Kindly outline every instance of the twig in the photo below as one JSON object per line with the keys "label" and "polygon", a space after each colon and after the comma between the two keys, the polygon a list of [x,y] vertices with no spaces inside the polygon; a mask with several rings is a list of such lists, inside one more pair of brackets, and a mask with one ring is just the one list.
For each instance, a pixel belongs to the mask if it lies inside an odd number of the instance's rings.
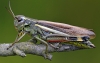
{"label": "twig", "polygon": [[[25,57],[27,53],[28,54],[32,54],[35,55],[42,56],[47,59],[51,60],[52,59],[52,55],[50,54],[48,54],[47,58],[45,52],[44,54],[45,49],[45,45],[43,44],[35,44],[31,42],[19,42],[21,43],[17,43],[12,47],[8,50],[7,49],[11,44],[12,43],[8,44],[10,43],[6,44],[8,43],[4,44],[0,44],[0,56],[13,56],[18,55],[22,57]],[[61,47],[57,49],[54,48],[49,45],[48,50],[49,53],[53,52],[57,52],[70,51],[77,50],[86,49],[84,48],[80,48],[70,44],[61,44]],[[56,46],[58,44],[54,43],[56,44],[52,44]]]}

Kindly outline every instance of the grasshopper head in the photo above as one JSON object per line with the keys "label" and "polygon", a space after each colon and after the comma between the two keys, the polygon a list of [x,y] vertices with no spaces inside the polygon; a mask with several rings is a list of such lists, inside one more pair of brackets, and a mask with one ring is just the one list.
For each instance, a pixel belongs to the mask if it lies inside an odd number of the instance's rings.
{"label": "grasshopper head", "polygon": [[16,15],[18,16],[15,16],[14,24],[15,28],[19,31],[22,30],[26,23],[25,24],[26,19],[25,16],[21,15]]}
{"label": "grasshopper head", "polygon": [[15,27],[22,26],[23,26],[23,25],[25,21],[25,16],[21,15],[19,15],[15,16],[15,18],[14,23]]}
{"label": "grasshopper head", "polygon": [[16,17],[15,15],[14,25],[18,32],[19,31],[23,31],[21,30],[25,31],[29,31],[30,29],[31,28],[27,28],[30,27],[32,25],[33,27],[36,22],[34,19],[32,22],[30,18],[29,20],[29,18],[22,15],[17,15]]}

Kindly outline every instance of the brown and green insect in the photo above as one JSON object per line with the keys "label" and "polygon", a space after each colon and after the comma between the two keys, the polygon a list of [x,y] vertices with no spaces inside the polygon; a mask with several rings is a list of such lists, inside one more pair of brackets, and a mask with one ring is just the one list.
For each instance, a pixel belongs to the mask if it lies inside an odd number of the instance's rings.
{"label": "brown and green insect", "polygon": [[12,11],[10,4],[9,2],[9,6],[10,10],[9,10],[6,8],[11,14],[13,16],[14,20],[14,23],[16,30],[17,28],[18,34],[14,42],[8,49],[14,45],[16,43],[26,34],[30,34],[30,37],[31,35],[33,41],[37,41],[38,40],[46,45],[46,48],[45,53],[47,54],[48,45],[51,44],[53,47],[52,43],[61,43],[65,42],[68,43],[72,43],[79,42],[80,44],[84,44],[89,46],[90,47],[96,47],[91,43],[87,44],[86,42],[94,38],[95,38],[95,33],[92,31],[88,29],[76,26],[74,26],[67,24],[55,22],[48,21],[42,20],[33,19],[26,17],[22,15],[17,15],[16,17]]}

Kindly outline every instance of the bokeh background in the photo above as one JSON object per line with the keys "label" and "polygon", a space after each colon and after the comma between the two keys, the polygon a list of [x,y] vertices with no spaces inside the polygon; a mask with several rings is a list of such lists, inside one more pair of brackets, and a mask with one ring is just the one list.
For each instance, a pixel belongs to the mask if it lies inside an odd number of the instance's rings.
{"label": "bokeh background", "polygon": [[[100,0],[10,0],[13,11],[16,15],[20,15],[18,14],[24,15],[31,18],[42,20],[47,20],[55,22],[61,22],[69,24],[74,25],[91,29],[93,29],[96,34],[96,38],[92,40],[91,41],[95,44],[96,48],[94,49],[79,50],[77,51],[65,52],[57,53],[59,52],[53,53],[52,54],[53,56],[52,61],[46,60],[42,57],[34,55],[29,55],[28,53],[27,57],[23,58],[22,58],[18,56],[0,57],[0,63],[100,63]],[[10,42],[10,43],[14,41],[17,34],[17,33],[14,27],[13,23],[13,19],[12,17],[5,8],[5,6],[8,7],[8,0],[0,0],[0,43],[6,43]],[[26,35],[21,41],[25,41],[29,39],[30,37]]]}

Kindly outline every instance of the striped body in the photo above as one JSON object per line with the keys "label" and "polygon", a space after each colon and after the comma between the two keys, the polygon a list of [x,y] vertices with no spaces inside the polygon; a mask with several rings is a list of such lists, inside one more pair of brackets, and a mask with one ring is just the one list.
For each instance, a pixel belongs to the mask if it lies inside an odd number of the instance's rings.
{"label": "striped body", "polygon": [[[74,45],[77,43],[75,42],[81,42],[78,44],[80,44],[79,48],[81,45],[82,44],[84,44],[81,46],[85,47],[83,45],[87,45],[82,43],[84,42],[86,42],[90,40],[91,39],[95,38],[95,33],[92,31],[88,29],[80,27],[67,24],[55,22],[47,21],[43,20],[39,20],[28,18],[24,16],[20,15],[17,15],[16,17],[18,21],[15,20],[14,24],[18,31],[21,31],[28,32],[28,35],[29,33],[32,37],[33,39],[36,35],[37,36],[43,41],[43,40],[50,43],[58,43],[63,42],[70,43]],[[93,46],[94,48],[95,46],[91,43]],[[90,46],[90,42],[89,44]]]}

